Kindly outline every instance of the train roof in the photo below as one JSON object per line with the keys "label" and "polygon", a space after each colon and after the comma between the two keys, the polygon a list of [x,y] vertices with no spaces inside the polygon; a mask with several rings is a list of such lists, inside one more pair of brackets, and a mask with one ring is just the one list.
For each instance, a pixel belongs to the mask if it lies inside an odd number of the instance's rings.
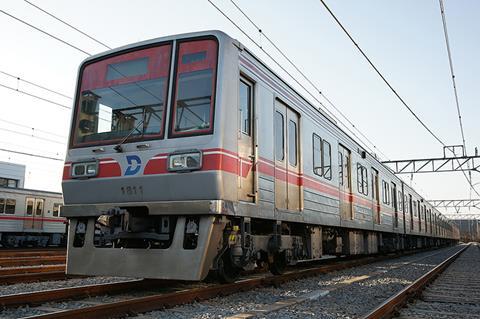
{"label": "train roof", "polygon": [[53,197],[62,197],[63,195],[62,193],[42,190],[23,188],[2,187],[0,187],[0,193],[6,192],[9,193],[29,194],[44,195],[49,195]]}

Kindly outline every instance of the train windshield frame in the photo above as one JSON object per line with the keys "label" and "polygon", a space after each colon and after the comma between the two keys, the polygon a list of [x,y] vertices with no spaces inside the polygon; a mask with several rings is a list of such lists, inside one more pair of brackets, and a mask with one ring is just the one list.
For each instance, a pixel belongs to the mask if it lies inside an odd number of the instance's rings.
{"label": "train windshield frame", "polygon": [[[164,138],[167,131],[170,137],[179,137],[209,134],[213,134],[213,127],[218,55],[218,42],[216,38],[215,37],[177,40],[175,57],[173,57],[173,41],[159,44],[146,48],[138,48],[89,62],[81,68],[75,113],[72,128],[72,134],[70,145],[73,148],[113,144],[117,143],[128,137],[125,143]],[[174,68],[173,83],[170,89],[170,75],[172,66]],[[169,131],[166,127],[167,113],[170,117]],[[166,100],[171,94],[171,102]]]}
{"label": "train windshield frame", "polygon": [[77,147],[108,144],[113,144],[123,139],[131,133],[127,142],[149,139],[162,138],[164,134],[164,127],[167,104],[168,87],[172,52],[172,42],[117,55],[87,64],[82,69],[80,87],[78,94],[73,130],[72,146]]}

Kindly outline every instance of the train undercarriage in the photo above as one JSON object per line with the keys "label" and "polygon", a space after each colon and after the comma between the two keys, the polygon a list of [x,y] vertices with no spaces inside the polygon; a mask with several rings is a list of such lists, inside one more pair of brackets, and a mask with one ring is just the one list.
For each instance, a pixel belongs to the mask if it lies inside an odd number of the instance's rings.
{"label": "train undercarriage", "polygon": [[194,280],[203,280],[210,272],[225,282],[233,281],[241,271],[267,266],[273,274],[281,274],[287,265],[293,265],[300,262],[318,260],[326,256],[355,255],[363,255],[448,244],[446,240],[434,239],[422,236],[406,236],[402,234],[387,233],[277,221],[264,219],[223,215],[149,215],[147,207],[136,207],[110,209],[100,216],[70,218],[69,246],[67,264],[67,274],[108,275],[165,279]]}

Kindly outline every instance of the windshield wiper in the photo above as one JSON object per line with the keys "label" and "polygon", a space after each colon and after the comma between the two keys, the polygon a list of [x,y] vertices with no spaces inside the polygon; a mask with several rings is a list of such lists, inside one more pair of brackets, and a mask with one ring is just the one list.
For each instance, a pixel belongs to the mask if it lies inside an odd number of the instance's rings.
{"label": "windshield wiper", "polygon": [[122,146],[127,140],[140,126],[140,125],[144,123],[145,116],[142,119],[120,142],[120,143],[115,146],[114,149],[116,151],[119,153],[123,152],[123,148]]}

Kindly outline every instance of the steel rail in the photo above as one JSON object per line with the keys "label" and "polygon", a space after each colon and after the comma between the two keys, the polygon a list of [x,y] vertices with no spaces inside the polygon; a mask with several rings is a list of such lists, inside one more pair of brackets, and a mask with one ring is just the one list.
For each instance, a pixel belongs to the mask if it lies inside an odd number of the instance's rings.
{"label": "steel rail", "polygon": [[62,271],[53,271],[47,272],[27,273],[6,275],[0,276],[0,285],[4,285],[22,283],[26,283],[43,281],[54,280],[60,280],[67,279],[73,277],[78,277],[74,276],[66,275],[64,270]]}
{"label": "steel rail", "polygon": [[0,296],[0,306],[6,308],[22,306],[35,306],[46,302],[59,301],[70,299],[86,298],[106,294],[120,293],[134,289],[157,287],[159,284],[167,282],[160,280],[154,280],[136,279],[133,280],[111,283],[98,284],[72,287],[39,291],[7,295]]}
{"label": "steel rail", "polygon": [[422,291],[424,287],[432,281],[439,275],[457,258],[471,245],[469,244],[463,248],[428,272],[398,293],[388,299],[379,306],[366,315],[361,318],[364,319],[371,319],[390,318],[396,314],[401,307],[407,303],[409,299],[417,295]]}
{"label": "steel rail", "polygon": [[155,310],[172,307],[196,301],[206,300],[219,296],[224,296],[264,286],[275,286],[285,282],[304,278],[349,268],[360,266],[383,260],[410,254],[393,254],[374,257],[372,256],[354,260],[343,260],[337,263],[324,265],[312,268],[303,269],[289,272],[279,276],[256,277],[242,280],[229,284],[216,284],[205,287],[185,289],[180,291],[170,292],[108,303],[75,309],[66,310],[28,317],[29,319],[36,318],[40,319],[53,318],[66,318],[70,319],[92,317],[97,319],[104,318],[120,317],[125,315],[142,313]]}
{"label": "steel rail", "polygon": [[10,268],[0,268],[0,279],[2,275],[14,275],[32,273],[42,273],[56,271],[65,271],[65,265],[63,264],[57,265],[59,264],[55,265],[33,266],[22,267],[18,268],[14,267]]}
{"label": "steel rail", "polygon": [[7,267],[28,266],[44,265],[61,264],[65,264],[66,260],[66,255],[52,255],[50,256],[42,256],[20,257],[0,257],[0,267]]}
{"label": "steel rail", "polygon": [[8,250],[0,250],[0,258],[13,257],[32,257],[45,256],[62,255],[66,255],[66,251],[63,247],[62,249],[52,249],[48,250],[36,249],[30,249],[26,250],[22,249]]}

